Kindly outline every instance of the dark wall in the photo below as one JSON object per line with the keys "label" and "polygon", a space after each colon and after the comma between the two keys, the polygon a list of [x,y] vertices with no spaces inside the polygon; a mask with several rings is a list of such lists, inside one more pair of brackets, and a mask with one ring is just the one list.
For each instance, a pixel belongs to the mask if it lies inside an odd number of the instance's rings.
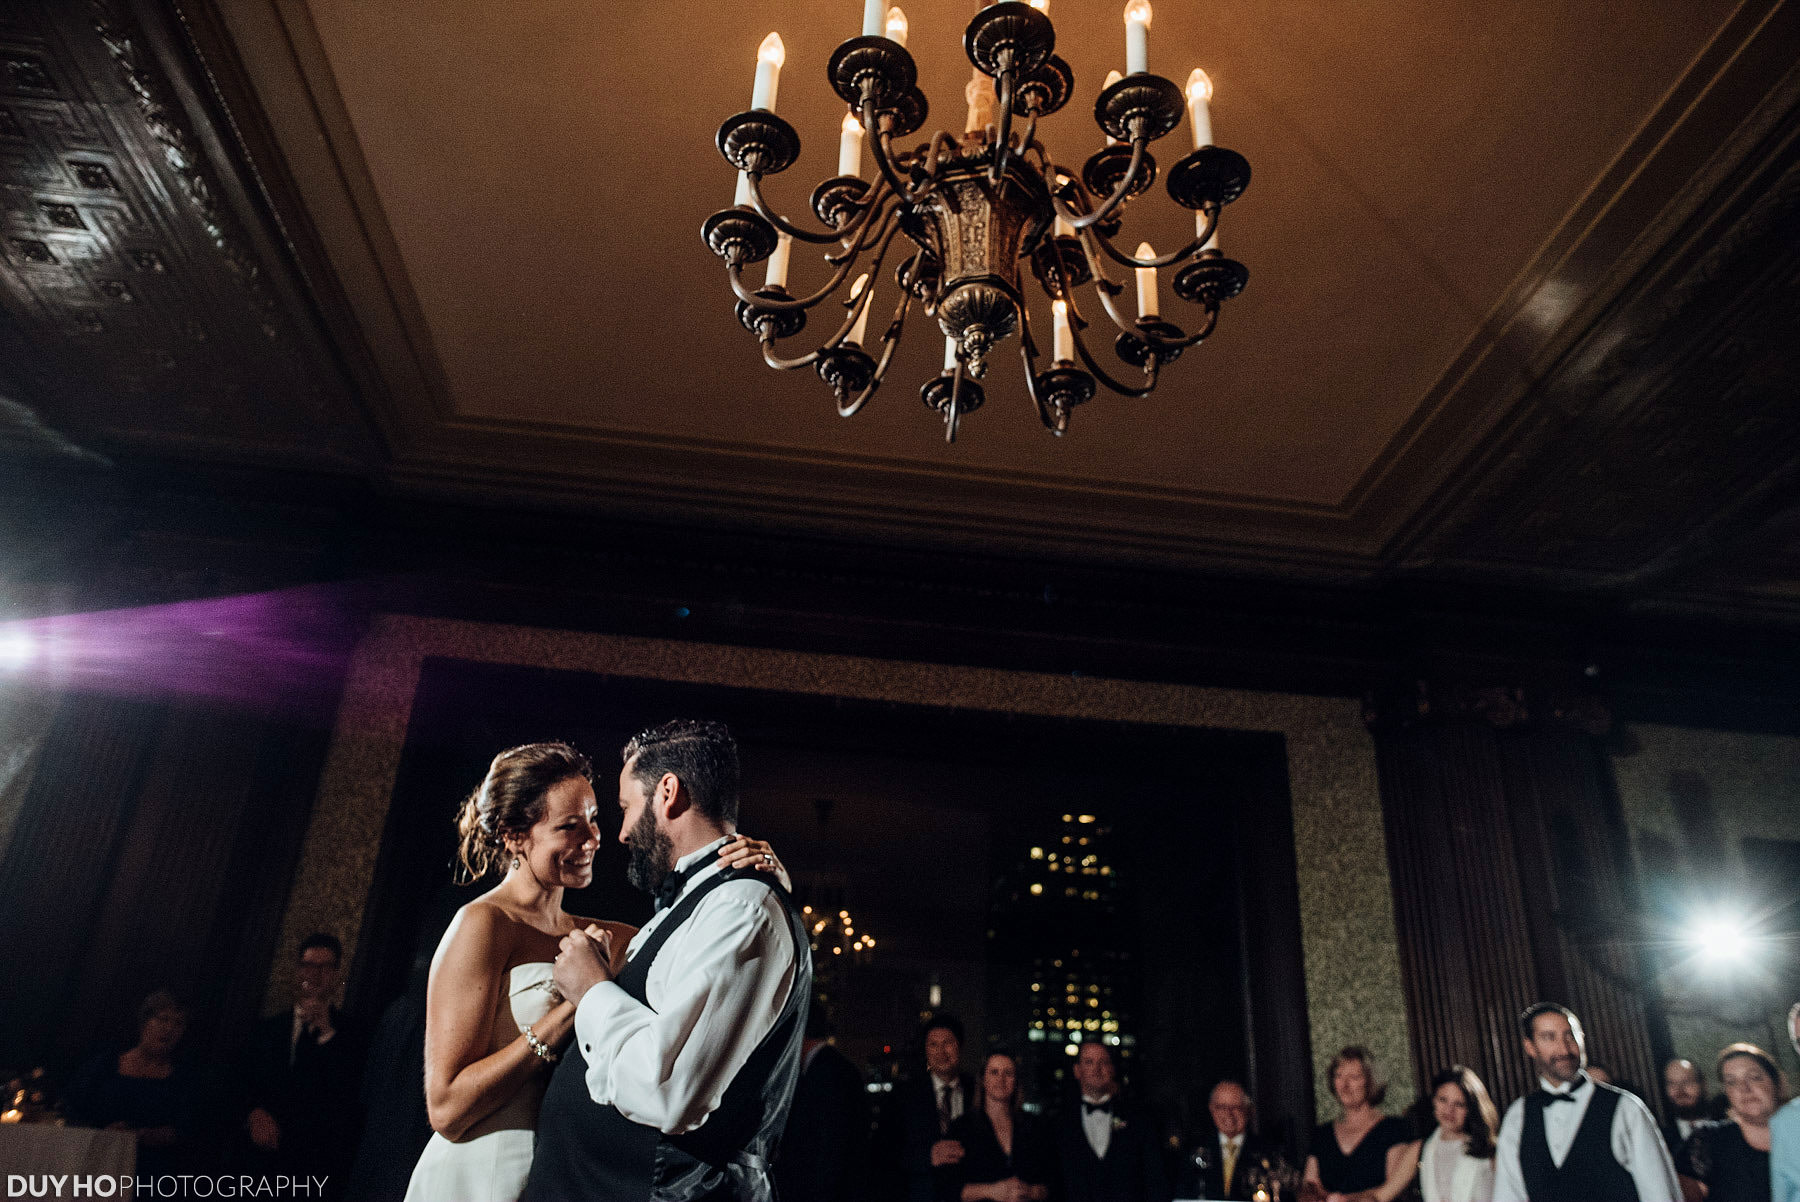
{"label": "dark wall", "polygon": [[9,978],[0,993],[0,1068],[45,1065],[62,1070],[100,1048],[134,1042],[136,1005],[153,989],[170,986],[194,1008],[185,1053],[197,1062],[215,1061],[233,1049],[260,1012],[262,992],[329,735],[318,720],[256,713],[204,703],[74,693],[64,697],[42,747],[11,838],[0,854],[0,960]]}

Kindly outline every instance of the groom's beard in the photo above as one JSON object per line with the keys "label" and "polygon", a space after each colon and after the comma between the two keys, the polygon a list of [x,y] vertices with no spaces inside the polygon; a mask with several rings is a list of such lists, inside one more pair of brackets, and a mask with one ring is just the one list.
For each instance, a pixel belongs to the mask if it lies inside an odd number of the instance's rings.
{"label": "groom's beard", "polygon": [[629,844],[628,881],[634,886],[652,895],[658,893],[664,880],[673,867],[673,841],[657,822],[653,808],[647,805],[631,833]]}

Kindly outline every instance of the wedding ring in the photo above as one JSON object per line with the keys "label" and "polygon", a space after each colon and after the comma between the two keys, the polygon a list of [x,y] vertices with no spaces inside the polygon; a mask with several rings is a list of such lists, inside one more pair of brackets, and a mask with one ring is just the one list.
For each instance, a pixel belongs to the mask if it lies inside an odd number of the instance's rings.
{"label": "wedding ring", "polygon": [[768,865],[772,867],[775,863],[775,859],[772,853],[765,852],[762,856],[763,861]]}

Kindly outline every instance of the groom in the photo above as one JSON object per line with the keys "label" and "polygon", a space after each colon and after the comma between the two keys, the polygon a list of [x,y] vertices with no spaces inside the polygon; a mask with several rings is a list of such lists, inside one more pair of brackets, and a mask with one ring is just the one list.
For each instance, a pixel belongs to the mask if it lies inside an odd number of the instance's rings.
{"label": "groom", "polygon": [[542,1103],[535,1154],[523,1202],[767,1202],[774,1197],[767,1169],[787,1116],[799,1069],[811,975],[807,935],[797,909],[767,874],[721,871],[717,851],[736,827],[739,769],[736,743],[724,724],[676,720],[637,735],[624,748],[619,794],[631,882],[657,896],[657,913],[633,939],[625,967],[614,977],[606,938],[578,931],[565,938],[553,972],[559,992],[576,1005],[575,1038],[565,1050]]}

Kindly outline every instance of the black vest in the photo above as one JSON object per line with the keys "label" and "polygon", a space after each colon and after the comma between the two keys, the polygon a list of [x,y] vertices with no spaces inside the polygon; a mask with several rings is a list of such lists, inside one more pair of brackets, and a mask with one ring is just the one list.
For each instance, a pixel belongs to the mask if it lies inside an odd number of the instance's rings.
{"label": "black vest", "polygon": [[1544,1113],[1547,1106],[1540,1090],[1526,1096],[1519,1154],[1521,1174],[1530,1202],[1641,1202],[1632,1176],[1615,1158],[1611,1146],[1612,1123],[1623,1092],[1612,1086],[1594,1082],[1594,1094],[1561,1167],[1554,1164],[1545,1135]]}
{"label": "black vest", "polygon": [[774,1197],[767,1170],[784,1126],[798,1076],[807,1007],[811,992],[810,949],[802,918],[786,893],[766,873],[725,871],[689,890],[627,963],[615,982],[630,996],[645,1006],[649,969],[671,934],[689,919],[702,899],[727,880],[747,879],[768,885],[783,902],[795,948],[795,972],[789,995],[775,1025],[727,1087],[719,1106],[696,1131],[671,1136],[625,1118],[615,1107],[595,1104],[586,1086],[587,1065],[577,1042],[571,1043],[552,1076],[541,1108],[532,1170],[520,1202],[767,1202]]}

